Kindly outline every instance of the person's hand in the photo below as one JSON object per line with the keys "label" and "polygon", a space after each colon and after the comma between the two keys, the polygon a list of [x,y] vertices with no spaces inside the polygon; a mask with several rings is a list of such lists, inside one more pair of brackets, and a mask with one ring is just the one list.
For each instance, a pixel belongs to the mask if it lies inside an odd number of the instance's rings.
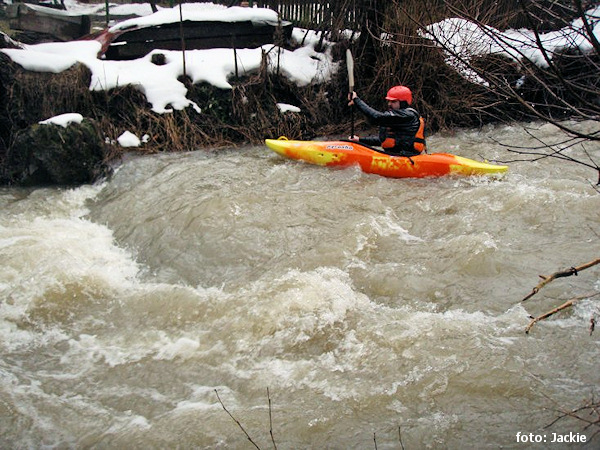
{"label": "person's hand", "polygon": [[360,138],[358,137],[360,136],[354,135],[348,138],[349,140],[354,142],[358,142]]}
{"label": "person's hand", "polygon": [[349,102],[348,105],[350,106],[354,105],[354,99],[358,97],[357,96],[356,92],[353,91],[353,92],[348,93],[348,98]]}

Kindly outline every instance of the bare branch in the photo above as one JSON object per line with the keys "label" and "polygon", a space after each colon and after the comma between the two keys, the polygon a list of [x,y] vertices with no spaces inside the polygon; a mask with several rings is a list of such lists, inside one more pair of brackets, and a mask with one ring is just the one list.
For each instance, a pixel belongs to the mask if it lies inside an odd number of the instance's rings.
{"label": "bare branch", "polygon": [[593,293],[593,294],[581,296],[571,299],[559,306],[537,317],[532,319],[526,328],[524,333],[528,334],[531,329],[536,323],[549,317],[561,311],[570,307],[575,303],[580,300],[587,299],[600,295],[600,293]]}
{"label": "bare branch", "polygon": [[592,397],[592,398],[585,401],[583,405],[572,410],[568,410],[563,408],[556,409],[555,411],[560,414],[560,415],[544,428],[549,428],[561,420],[568,417],[573,418],[586,424],[583,429],[584,431],[592,427],[598,427],[591,437],[590,441],[594,439],[600,432],[600,403]]}
{"label": "bare branch", "polygon": [[600,258],[589,262],[576,267],[572,267],[568,269],[556,272],[548,276],[540,275],[542,281],[536,286],[535,286],[531,292],[521,300],[523,302],[527,300],[532,297],[539,292],[539,290],[554,280],[559,278],[572,276],[573,275],[577,276],[579,272],[583,271],[600,263]]}

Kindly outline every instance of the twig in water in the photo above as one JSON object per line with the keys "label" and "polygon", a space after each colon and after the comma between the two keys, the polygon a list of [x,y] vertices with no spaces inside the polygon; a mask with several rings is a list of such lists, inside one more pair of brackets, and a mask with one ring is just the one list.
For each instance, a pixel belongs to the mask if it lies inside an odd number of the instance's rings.
{"label": "twig in water", "polygon": [[[532,319],[526,328],[524,333],[528,334],[530,330],[536,323],[549,317],[564,309],[565,309],[573,305],[576,301],[600,295],[600,293],[596,293],[594,294],[586,295],[578,297],[571,299],[559,306],[537,317]],[[595,321],[592,317],[592,324],[590,328],[590,335],[592,334],[594,327]]]}
{"label": "twig in water", "polygon": [[272,412],[272,407],[270,395],[269,390],[269,388],[267,388],[267,392],[269,411],[269,430],[271,438],[272,443],[275,450],[277,450],[277,446],[275,442],[273,433]]}
{"label": "twig in water", "polygon": [[401,427],[399,426],[398,426],[398,432],[399,440],[401,448],[401,450],[403,450],[405,449],[402,441]]}
{"label": "twig in water", "polygon": [[224,410],[238,426],[243,432],[246,436],[247,438],[254,446],[255,447],[260,450],[260,448],[252,439],[241,424],[229,411],[221,400],[219,396],[218,392],[215,388],[215,392],[218,400]]}

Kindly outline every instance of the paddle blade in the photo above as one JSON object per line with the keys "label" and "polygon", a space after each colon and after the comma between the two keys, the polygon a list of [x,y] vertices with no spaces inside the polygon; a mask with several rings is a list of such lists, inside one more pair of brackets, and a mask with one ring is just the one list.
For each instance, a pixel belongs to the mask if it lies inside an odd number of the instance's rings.
{"label": "paddle blade", "polygon": [[348,75],[349,85],[349,92],[355,91],[354,90],[354,63],[352,54],[350,50],[351,49],[347,49],[346,54],[346,59]]}

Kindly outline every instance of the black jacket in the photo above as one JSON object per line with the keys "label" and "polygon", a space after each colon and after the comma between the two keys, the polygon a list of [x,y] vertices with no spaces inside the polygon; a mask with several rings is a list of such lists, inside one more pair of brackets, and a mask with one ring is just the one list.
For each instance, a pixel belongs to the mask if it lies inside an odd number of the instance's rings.
{"label": "black jacket", "polygon": [[395,142],[394,148],[386,148],[384,152],[394,155],[410,156],[420,154],[414,147],[414,142],[415,136],[420,126],[420,114],[414,109],[409,107],[396,110],[390,110],[383,112],[373,109],[358,97],[354,99],[354,103],[358,108],[368,119],[370,123],[379,126],[379,136],[366,137],[360,138],[359,142],[368,145],[375,146],[379,146],[388,138],[393,138]]}

